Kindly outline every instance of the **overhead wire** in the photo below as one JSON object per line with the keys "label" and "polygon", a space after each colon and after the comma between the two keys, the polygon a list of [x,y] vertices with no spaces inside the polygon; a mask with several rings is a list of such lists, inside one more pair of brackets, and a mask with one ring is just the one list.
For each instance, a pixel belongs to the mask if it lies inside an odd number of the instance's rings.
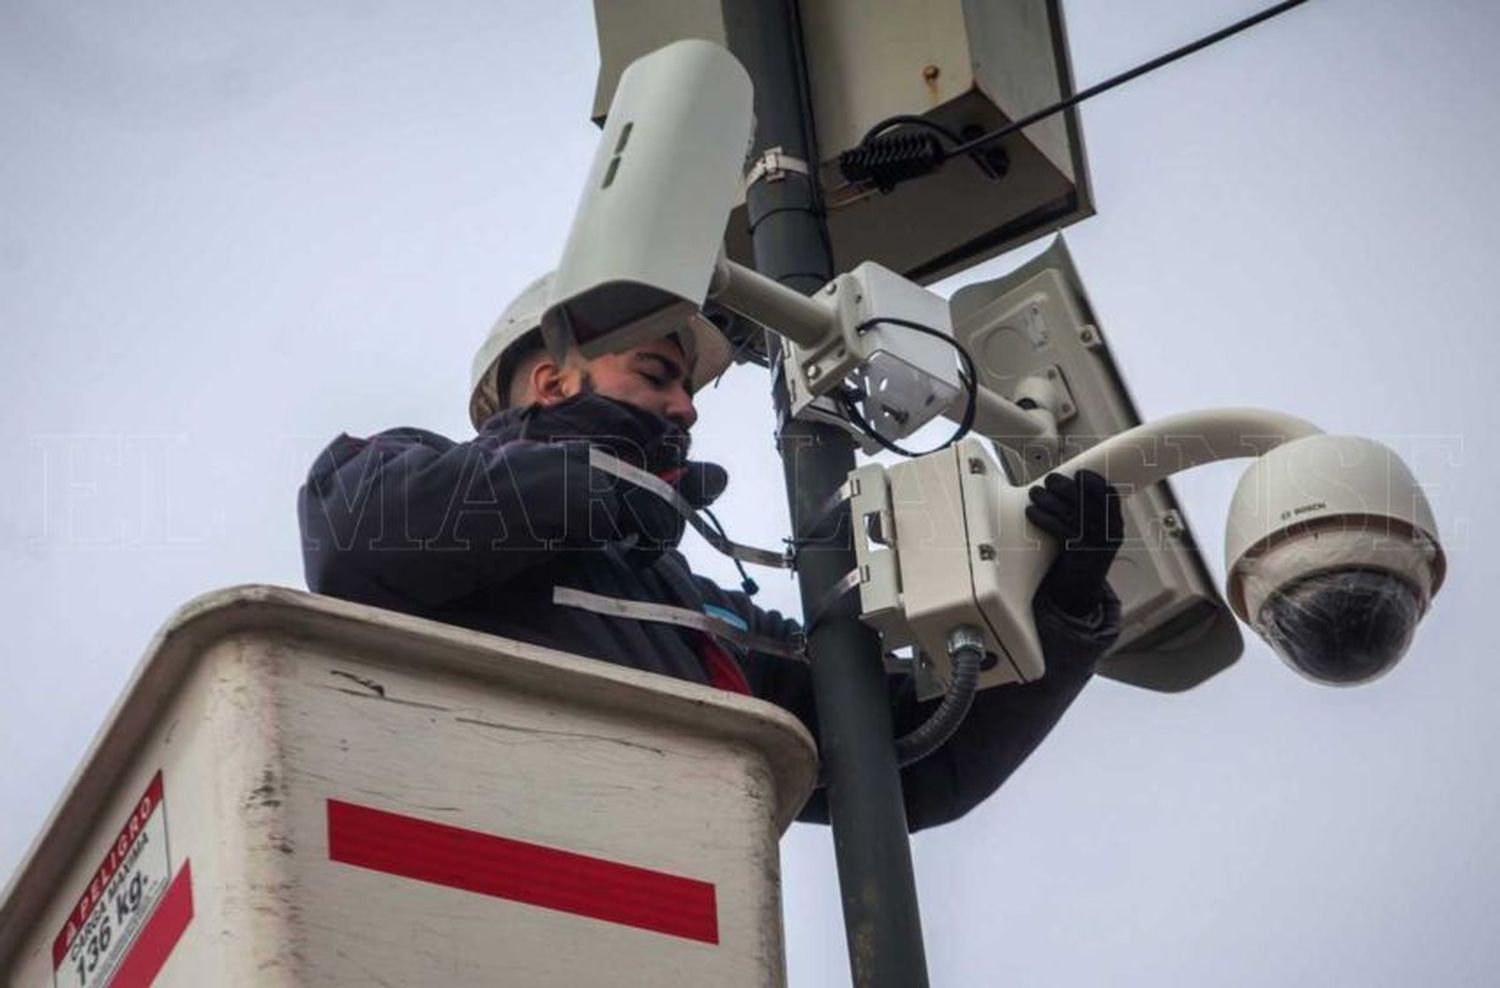
{"label": "overhead wire", "polygon": [[[901,181],[929,174],[948,159],[969,154],[1094,97],[1218,43],[1304,4],[1309,0],[1285,0],[1268,8],[1085,89],[1003,126],[965,141],[959,141],[950,129],[919,116],[897,115],[878,122],[867,131],[860,144],[840,156],[845,176],[851,183],[871,181],[886,192]],[[855,179],[850,170],[866,167],[872,152],[879,148],[878,134],[902,124],[948,133],[954,146],[941,149],[941,156],[918,161],[901,159],[894,166],[877,164],[865,178]],[[896,169],[889,177],[875,174],[881,166]]]}
{"label": "overhead wire", "polygon": [[1090,87],[1070,97],[1000,128],[959,144],[948,151],[950,156],[965,154],[1096,96],[1220,42],[1308,2],[1308,0],[1287,0],[1273,6]]}

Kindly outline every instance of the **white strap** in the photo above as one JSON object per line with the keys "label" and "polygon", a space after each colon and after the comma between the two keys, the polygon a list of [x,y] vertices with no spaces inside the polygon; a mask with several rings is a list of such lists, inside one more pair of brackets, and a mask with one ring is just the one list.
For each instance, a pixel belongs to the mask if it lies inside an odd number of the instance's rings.
{"label": "white strap", "polygon": [[614,457],[597,447],[591,447],[589,462],[592,468],[619,478],[644,489],[672,505],[713,548],[730,557],[754,564],[777,568],[791,568],[792,564],[789,553],[756,548],[735,543],[718,533],[701,518],[697,510],[671,485],[647,471]]}
{"label": "white strap", "polygon": [[692,629],[733,642],[748,650],[806,662],[801,639],[790,642],[746,631],[726,621],[698,611],[657,603],[607,597],[574,588],[558,586],[553,590],[553,603],[608,616],[675,625]]}

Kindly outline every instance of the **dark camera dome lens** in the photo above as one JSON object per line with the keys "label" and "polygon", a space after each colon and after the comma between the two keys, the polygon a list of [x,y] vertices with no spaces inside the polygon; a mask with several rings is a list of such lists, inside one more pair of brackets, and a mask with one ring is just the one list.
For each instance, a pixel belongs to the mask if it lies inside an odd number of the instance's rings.
{"label": "dark camera dome lens", "polygon": [[1420,596],[1406,579],[1380,570],[1354,569],[1325,572],[1307,577],[1268,597],[1259,614],[1256,629],[1283,658],[1315,680],[1335,684],[1352,684],[1367,681],[1390,669],[1407,650],[1421,615]]}

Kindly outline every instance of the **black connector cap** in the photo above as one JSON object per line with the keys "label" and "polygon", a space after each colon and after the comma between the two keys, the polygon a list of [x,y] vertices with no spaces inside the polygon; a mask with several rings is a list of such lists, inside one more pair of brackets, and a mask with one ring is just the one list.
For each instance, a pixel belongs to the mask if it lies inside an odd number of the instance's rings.
{"label": "black connector cap", "polygon": [[900,182],[931,173],[944,162],[947,155],[935,135],[919,132],[908,132],[874,138],[857,147],[844,152],[839,157],[839,168],[846,181],[859,184],[872,183],[883,193],[889,193]]}

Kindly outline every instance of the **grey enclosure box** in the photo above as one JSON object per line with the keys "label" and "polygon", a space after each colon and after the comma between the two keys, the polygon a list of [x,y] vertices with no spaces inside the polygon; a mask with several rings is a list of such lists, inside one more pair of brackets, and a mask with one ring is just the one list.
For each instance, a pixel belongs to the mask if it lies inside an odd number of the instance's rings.
{"label": "grey enclosure box", "polygon": [[[800,6],[822,180],[829,203],[829,228],[838,272],[869,259],[923,283],[934,281],[1094,213],[1081,134],[1074,112],[1058,114],[996,144],[1004,153],[1003,176],[968,159],[952,160],[934,174],[909,181],[890,194],[848,198],[836,162],[840,153],[857,145],[870,126],[896,114],[920,114],[966,137],[989,131],[1074,93],[1060,0],[803,0]],[[602,121],[621,73],[632,59],[686,36],[726,43],[720,0],[594,0],[602,61],[592,117]],[[730,258],[750,264],[749,218],[743,205],[735,210],[725,239]]]}
{"label": "grey enclosure box", "polygon": [[[1141,422],[1062,237],[1048,250],[1009,275],[961,288],[950,300],[955,336],[971,352],[984,387],[1014,401],[1019,382],[1036,375],[1059,376],[1071,399],[1059,421],[1062,463],[1100,442]],[[1130,494],[1123,502],[1127,539],[1108,577],[1122,602],[1122,632],[1116,645],[1099,664],[1099,674],[1145,688],[1173,692],[1193,687],[1234,663],[1244,648],[1235,619],[1217,591],[1169,484],[1165,480]],[[1057,464],[1059,458],[1039,443],[995,437],[1006,469],[1015,483],[1035,482]],[[1175,449],[1167,443],[1153,455],[1171,457]]]}

